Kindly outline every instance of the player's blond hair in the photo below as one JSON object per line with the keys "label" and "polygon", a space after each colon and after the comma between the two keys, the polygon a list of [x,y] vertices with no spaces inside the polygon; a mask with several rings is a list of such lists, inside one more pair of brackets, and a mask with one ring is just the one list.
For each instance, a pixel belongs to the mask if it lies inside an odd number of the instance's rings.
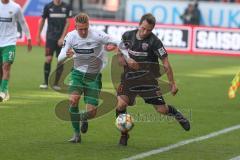
{"label": "player's blond hair", "polygon": [[78,14],[75,16],[75,23],[89,23],[89,16],[85,13],[82,12]]}

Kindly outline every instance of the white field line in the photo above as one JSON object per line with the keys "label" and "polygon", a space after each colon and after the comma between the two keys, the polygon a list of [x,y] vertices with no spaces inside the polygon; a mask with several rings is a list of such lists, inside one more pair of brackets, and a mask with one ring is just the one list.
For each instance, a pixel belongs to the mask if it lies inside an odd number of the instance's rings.
{"label": "white field line", "polygon": [[[141,153],[138,154],[127,158],[121,159],[124,160],[136,160],[141,159],[157,154],[171,150],[188,144],[201,141],[218,136],[222,134],[223,134],[236,130],[240,129],[240,125],[236,125],[236,126],[229,127],[219,131],[213,132],[209,134],[202,136],[186,140],[178,142],[178,143],[156,149]],[[240,160],[240,159],[236,159],[236,160]]]}
{"label": "white field line", "polygon": [[236,157],[235,157],[229,160],[240,160],[240,156]]}

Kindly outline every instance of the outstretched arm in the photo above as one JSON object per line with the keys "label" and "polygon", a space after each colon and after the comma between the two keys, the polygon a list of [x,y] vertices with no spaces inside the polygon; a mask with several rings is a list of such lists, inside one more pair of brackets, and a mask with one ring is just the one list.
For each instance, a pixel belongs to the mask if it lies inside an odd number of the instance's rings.
{"label": "outstretched arm", "polygon": [[58,62],[62,63],[64,61],[68,58],[73,56],[74,52],[72,48],[71,49],[71,44],[70,37],[67,35],[64,40],[63,45],[63,46],[60,53],[58,57]]}
{"label": "outstretched arm", "polygon": [[118,60],[119,64],[123,66],[127,66],[132,69],[134,70],[138,70],[139,69],[139,65],[134,59],[130,58],[128,54],[126,56],[126,52],[124,55],[121,51],[120,49],[118,52]]}

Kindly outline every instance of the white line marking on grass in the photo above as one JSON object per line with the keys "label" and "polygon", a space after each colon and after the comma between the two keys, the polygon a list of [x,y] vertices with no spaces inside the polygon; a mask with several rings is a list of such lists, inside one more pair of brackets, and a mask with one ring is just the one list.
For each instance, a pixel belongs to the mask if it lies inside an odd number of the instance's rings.
{"label": "white line marking on grass", "polygon": [[236,130],[240,129],[240,125],[235,125],[237,126],[234,126],[218,131],[202,136],[186,140],[178,142],[179,143],[174,144],[164,147],[163,147],[149,151],[138,154],[137,155],[122,159],[123,160],[133,160],[142,159],[146,157],[147,157],[164,152],[180,147],[184,145],[190,144],[190,143],[202,141],[207,139],[215,137],[219,135],[223,134]]}
{"label": "white line marking on grass", "polygon": [[229,160],[240,160],[240,156],[236,157],[235,157]]}
{"label": "white line marking on grass", "polygon": [[[17,107],[9,106],[0,106],[0,109],[11,108],[15,108]],[[0,101],[0,103],[1,103],[1,102]]]}

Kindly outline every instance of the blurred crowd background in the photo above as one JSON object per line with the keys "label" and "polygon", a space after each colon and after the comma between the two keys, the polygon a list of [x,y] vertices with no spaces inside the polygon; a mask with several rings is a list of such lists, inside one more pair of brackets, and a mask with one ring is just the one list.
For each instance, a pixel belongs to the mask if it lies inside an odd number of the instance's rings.
{"label": "blurred crowd background", "polygon": [[[62,0],[71,6],[73,11],[73,16],[80,12],[87,12],[92,19],[106,20],[112,20],[132,22],[138,22],[141,15],[147,12],[151,12],[157,18],[157,22],[161,24],[187,24],[219,27],[238,28],[240,25],[240,0],[193,0],[195,1],[189,0]],[[18,3],[23,7],[25,16],[41,16],[42,10],[45,4],[50,2],[52,0],[14,0]]]}

